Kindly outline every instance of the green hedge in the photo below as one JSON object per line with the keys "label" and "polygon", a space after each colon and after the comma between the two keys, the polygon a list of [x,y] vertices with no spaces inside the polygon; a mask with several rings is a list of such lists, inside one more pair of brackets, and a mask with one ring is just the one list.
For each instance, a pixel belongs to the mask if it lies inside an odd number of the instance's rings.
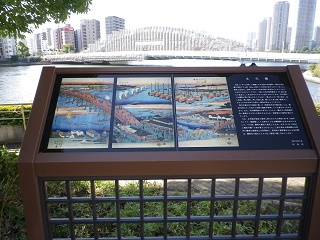
{"label": "green hedge", "polygon": [[320,64],[313,64],[307,69],[312,72],[312,76],[316,77],[320,77]]}
{"label": "green hedge", "polygon": [[[21,107],[22,106],[0,106],[0,120],[0,125],[23,125],[23,120],[21,119],[3,120],[1,120],[3,118],[22,118]],[[22,105],[24,106],[25,114],[25,118],[28,119],[30,115],[30,110],[31,112],[32,106],[30,105]],[[5,111],[10,111],[8,112],[3,112]],[[26,122],[27,124],[27,119]]]}
{"label": "green hedge", "polygon": [[19,185],[19,181],[17,165],[17,159],[18,157],[16,153],[9,152],[3,145],[0,149],[0,240],[23,240],[27,239],[26,235],[26,231],[21,194]]}
{"label": "green hedge", "polygon": [[320,118],[320,103],[316,103],[318,104],[315,104],[316,110]]}

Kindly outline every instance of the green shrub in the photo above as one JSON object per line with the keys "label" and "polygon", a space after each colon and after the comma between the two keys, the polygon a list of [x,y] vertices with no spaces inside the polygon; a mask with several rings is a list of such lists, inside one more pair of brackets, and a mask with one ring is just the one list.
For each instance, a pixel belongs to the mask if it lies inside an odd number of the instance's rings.
{"label": "green shrub", "polygon": [[312,72],[312,76],[316,77],[320,77],[320,64],[313,64],[307,69]]}
{"label": "green shrub", "polygon": [[[0,121],[0,125],[23,125],[23,120],[21,119],[13,119],[16,118],[22,118],[21,107],[22,106],[0,106]],[[24,105],[25,115],[25,118],[28,119],[30,115],[30,113],[32,106],[30,105]],[[12,118],[12,120],[1,120],[3,118]],[[27,119],[26,122],[27,124]]]}
{"label": "green shrub", "polygon": [[18,62],[19,60],[19,56],[17,55],[12,55],[11,58],[10,58],[12,62]]}
{"label": "green shrub", "polygon": [[17,156],[15,153],[9,152],[7,150],[3,145],[0,151],[0,239],[7,240],[26,240],[26,230],[24,217],[23,210],[22,200],[20,191],[18,174],[17,163]]}
{"label": "green shrub", "polygon": [[320,105],[318,102],[316,105],[315,103],[316,110],[320,118]]}
{"label": "green shrub", "polygon": [[309,71],[313,72],[315,69],[317,65],[315,64],[311,64],[308,69],[308,71]]}
{"label": "green shrub", "polygon": [[31,62],[39,62],[43,59],[40,57],[30,57],[29,60]]}

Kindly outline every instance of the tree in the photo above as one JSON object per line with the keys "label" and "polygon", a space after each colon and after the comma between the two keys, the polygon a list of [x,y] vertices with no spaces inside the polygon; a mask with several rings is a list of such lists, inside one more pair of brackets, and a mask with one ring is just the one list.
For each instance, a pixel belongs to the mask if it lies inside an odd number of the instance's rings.
{"label": "tree", "polygon": [[75,49],[73,45],[71,44],[66,44],[62,46],[62,52],[65,53],[74,53]]}
{"label": "tree", "polygon": [[27,1],[23,0],[0,0],[0,36],[4,37],[23,38],[25,33],[33,33],[33,26],[37,28],[44,23],[54,21],[52,22],[58,23],[65,22],[72,12],[78,14],[83,13],[87,13],[92,0],[47,0],[43,1],[37,0],[31,0]]}
{"label": "tree", "polygon": [[301,52],[304,53],[309,51],[307,50],[309,50],[307,46],[303,46],[305,47],[302,47]]}
{"label": "tree", "polygon": [[19,41],[18,44],[17,48],[18,52],[18,54],[19,56],[24,58],[31,55],[29,53],[29,48],[21,41]]}

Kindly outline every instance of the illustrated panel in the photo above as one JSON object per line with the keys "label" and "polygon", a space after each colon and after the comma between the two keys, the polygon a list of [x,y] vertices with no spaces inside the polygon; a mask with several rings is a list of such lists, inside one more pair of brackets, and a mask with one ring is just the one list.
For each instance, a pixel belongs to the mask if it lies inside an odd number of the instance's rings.
{"label": "illustrated panel", "polygon": [[122,77],[117,79],[116,94],[114,120],[112,142],[112,148],[168,148],[175,146],[174,135],[173,106],[172,108],[172,95],[171,78],[169,77]]}
{"label": "illustrated panel", "polygon": [[224,77],[174,77],[175,92],[176,112],[177,123],[178,141],[178,147],[238,147],[239,145],[237,135],[226,78]]}
{"label": "illustrated panel", "polygon": [[63,78],[62,80],[56,107],[47,149],[96,148],[108,148],[112,105],[114,78]]}

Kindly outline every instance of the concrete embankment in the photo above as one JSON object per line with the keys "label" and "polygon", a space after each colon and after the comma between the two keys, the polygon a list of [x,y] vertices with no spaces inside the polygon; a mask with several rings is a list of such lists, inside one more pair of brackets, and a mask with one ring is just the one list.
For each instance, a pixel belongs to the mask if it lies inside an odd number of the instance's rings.
{"label": "concrete embankment", "polygon": [[313,77],[311,72],[310,71],[306,71],[302,73],[304,74],[303,75],[306,81],[314,82],[315,83],[319,83],[320,85],[320,78],[316,77]]}
{"label": "concrete embankment", "polygon": [[22,125],[11,126],[1,125],[0,126],[0,145],[10,143],[18,143],[22,142],[24,135],[24,130]]}

